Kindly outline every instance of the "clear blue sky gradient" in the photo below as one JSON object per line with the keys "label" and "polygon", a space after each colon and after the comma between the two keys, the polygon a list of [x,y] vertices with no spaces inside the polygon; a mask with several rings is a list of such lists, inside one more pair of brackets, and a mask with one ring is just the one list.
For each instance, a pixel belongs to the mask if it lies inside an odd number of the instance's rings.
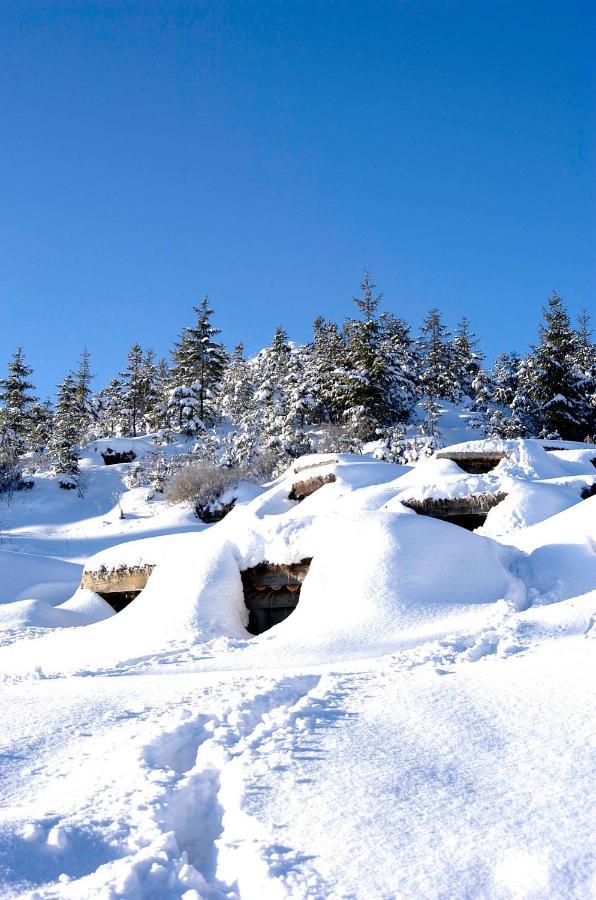
{"label": "clear blue sky gradient", "polygon": [[209,3],[8,0],[0,20],[0,372],[17,344],[23,344],[42,396],[51,391],[87,343],[99,386],[124,365],[127,349],[134,340],[167,354],[181,328],[192,321],[192,306],[208,292],[228,346],[243,338],[249,352],[267,343],[279,322],[296,341],[307,340],[316,313],[339,320],[348,313],[364,267],[369,267],[390,309],[416,325],[430,306],[439,305],[451,327],[467,312],[489,357],[504,349],[524,350],[535,337],[541,307],[553,288],[563,295],[572,313],[594,306],[596,274],[595,179],[595,53],[596,5],[592,2],[468,0]]}

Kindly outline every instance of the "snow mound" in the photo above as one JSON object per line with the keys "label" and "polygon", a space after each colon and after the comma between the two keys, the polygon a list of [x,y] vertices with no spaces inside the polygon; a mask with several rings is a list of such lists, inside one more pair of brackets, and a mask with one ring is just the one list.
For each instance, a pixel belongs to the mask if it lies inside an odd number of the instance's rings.
{"label": "snow mound", "polygon": [[82,566],[54,558],[4,550],[0,550],[0,569],[2,576],[0,587],[0,605],[26,599],[42,600],[54,607],[69,598],[80,582]]}
{"label": "snow mound", "polygon": [[564,486],[535,482],[519,482],[510,489],[506,498],[490,510],[485,523],[478,531],[481,534],[492,537],[497,537],[535,524],[553,516],[581,501],[578,492]]}
{"label": "snow mound", "polygon": [[[284,648],[297,647],[304,656],[305,648],[325,646],[329,656],[339,658],[347,655],[385,651],[421,638],[444,633],[446,627],[453,627],[456,616],[469,614],[469,607],[505,599],[517,604],[523,603],[524,590],[508,570],[504,550],[491,541],[436,519],[385,512],[379,514],[366,513],[334,520],[333,527],[322,534],[309,572],[305,579],[297,610],[275,630]],[[432,549],[432,562],[429,566],[429,553]]]}
{"label": "snow mound", "polygon": [[546,603],[558,601],[590,592],[596,588],[596,496],[574,505],[544,521],[509,535],[502,536],[500,540],[529,554],[527,580],[532,587],[531,598],[534,603]]}
{"label": "snow mound", "polygon": [[23,626],[58,628],[65,628],[88,625],[106,619],[114,614],[109,604],[96,594],[85,591],[79,591],[66,603],[59,606],[53,606],[42,600],[22,600],[0,606],[0,630]]}

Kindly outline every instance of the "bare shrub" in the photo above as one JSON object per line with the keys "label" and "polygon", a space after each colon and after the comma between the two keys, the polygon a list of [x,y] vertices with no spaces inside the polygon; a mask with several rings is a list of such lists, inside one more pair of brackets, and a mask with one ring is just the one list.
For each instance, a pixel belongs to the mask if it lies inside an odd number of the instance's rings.
{"label": "bare shrub", "polygon": [[183,503],[193,505],[198,518],[211,518],[218,510],[223,508],[224,493],[229,491],[230,495],[227,505],[232,505],[233,499],[231,489],[238,481],[238,472],[233,469],[227,469],[210,463],[191,463],[175,470],[166,487],[165,497],[168,502],[174,504]]}

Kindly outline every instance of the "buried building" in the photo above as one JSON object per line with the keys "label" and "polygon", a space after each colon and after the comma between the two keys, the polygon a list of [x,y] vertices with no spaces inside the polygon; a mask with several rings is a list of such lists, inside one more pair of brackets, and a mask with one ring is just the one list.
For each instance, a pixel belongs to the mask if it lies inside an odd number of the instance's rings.
{"label": "buried building", "polygon": [[484,524],[490,510],[506,499],[507,494],[503,493],[490,494],[485,492],[484,494],[453,498],[427,498],[422,500],[410,499],[400,500],[403,504],[418,514],[440,519],[469,530],[474,530]]}
{"label": "buried building", "polygon": [[[310,602],[324,563],[333,555],[335,570],[319,594],[319,605],[314,614],[318,623],[346,612],[345,596],[354,591],[361,571],[374,568],[375,543],[370,535],[393,527],[392,514],[397,513],[396,533],[413,544],[393,556],[396,567],[386,574],[398,592],[410,591],[405,575],[424,585],[433,578],[410,561],[418,559],[418,542],[433,541],[433,558],[437,560],[437,578],[451,566],[450,549],[482,555],[483,540],[534,524],[593,494],[593,448],[579,446],[547,453],[538,442],[517,442],[496,446],[496,442],[469,442],[411,468],[351,455],[308,457],[288,470],[284,477],[237,500],[235,513],[213,531],[171,534],[113,547],[89,561],[81,586],[98,594],[118,613],[136,600],[131,618],[138,622],[157,609],[168,624],[196,600],[208,629],[220,616],[233,615],[236,629],[233,636],[259,635],[284,621],[298,606],[304,581],[310,576],[304,600]],[[227,580],[216,583],[212,580],[218,565],[209,561],[208,554],[219,546]],[[420,517],[442,520],[460,528],[448,529],[404,512],[404,506]],[[314,502],[300,502],[324,487]],[[497,472],[492,472],[507,455],[508,461]],[[477,467],[492,466],[486,477]],[[480,535],[463,534],[485,526]],[[295,624],[303,621],[304,602]],[[476,470],[463,472],[460,462]],[[309,570],[313,556],[317,557],[317,566]]]}

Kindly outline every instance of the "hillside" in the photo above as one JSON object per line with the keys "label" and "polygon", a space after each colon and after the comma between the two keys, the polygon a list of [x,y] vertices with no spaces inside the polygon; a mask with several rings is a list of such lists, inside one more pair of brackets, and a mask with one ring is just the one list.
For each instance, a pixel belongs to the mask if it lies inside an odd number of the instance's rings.
{"label": "hillside", "polygon": [[[596,873],[587,835],[594,832],[593,763],[588,750],[593,729],[596,548],[595,446],[552,441],[472,441],[461,420],[454,422],[453,445],[412,468],[348,454],[320,454],[298,459],[282,477],[261,487],[240,485],[231,513],[208,527],[183,506],[171,506],[145,487],[127,488],[129,464],[104,466],[96,441],[83,454],[84,497],[43,477],[2,508],[0,623],[3,734],[1,740],[0,892],[3,897],[74,898],[457,897],[589,897]],[[116,580],[144,568],[146,585],[133,599]],[[79,585],[84,570],[89,584],[102,577],[102,595]],[[267,604],[285,617],[268,630]],[[148,439],[129,439],[140,459]],[[119,590],[124,609],[116,614],[111,590]]]}

